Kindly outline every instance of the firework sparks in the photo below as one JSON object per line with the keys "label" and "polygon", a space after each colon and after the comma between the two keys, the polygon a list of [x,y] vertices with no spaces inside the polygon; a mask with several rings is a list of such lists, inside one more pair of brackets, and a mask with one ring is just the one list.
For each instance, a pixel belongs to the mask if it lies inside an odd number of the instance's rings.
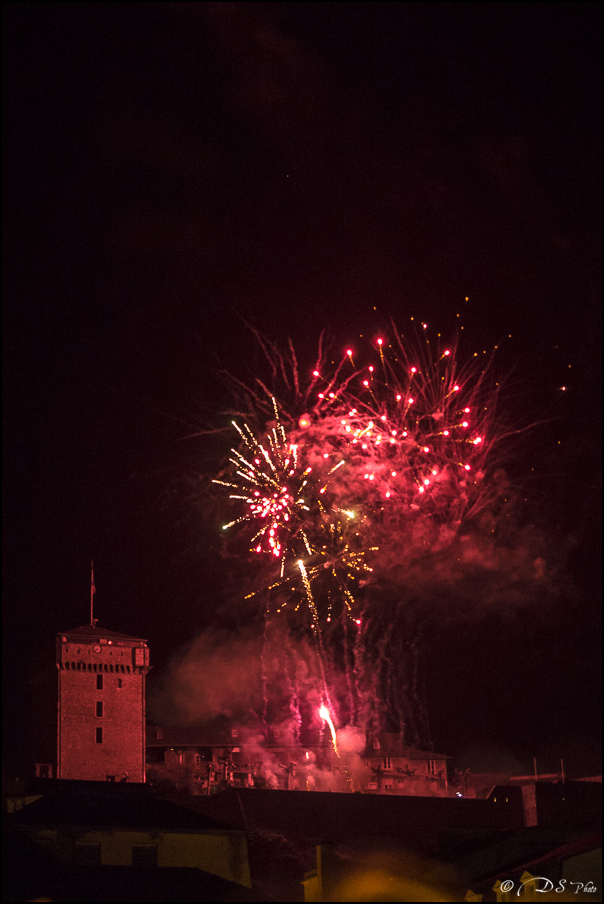
{"label": "firework sparks", "polygon": [[323,703],[319,710],[319,714],[322,720],[326,722],[329,726],[333,745],[335,753],[339,757],[336,732],[329,709]]}
{"label": "firework sparks", "polygon": [[310,609],[314,626],[318,628],[319,616],[310,584],[321,579],[327,573],[332,582],[327,594],[327,618],[331,618],[333,598],[335,592],[350,612],[354,601],[349,584],[357,574],[372,571],[365,561],[365,551],[355,545],[349,526],[356,516],[353,511],[343,509],[334,503],[330,490],[334,477],[346,463],[342,456],[335,460],[328,454],[309,456],[307,447],[289,439],[281,420],[277,403],[273,397],[274,425],[263,440],[258,439],[246,423],[241,427],[233,421],[242,442],[242,451],[232,448],[229,460],[231,480],[214,479],[214,483],[232,489],[229,498],[244,509],[243,513],[223,526],[224,531],[236,525],[246,524],[253,529],[250,551],[256,554],[269,554],[279,565],[278,579],[269,585],[268,589],[300,586]]}
{"label": "firework sparks", "polygon": [[491,449],[494,398],[483,391],[484,374],[458,367],[454,349],[447,348],[430,357],[425,349],[417,349],[415,360],[408,354],[401,337],[396,334],[393,348],[385,349],[383,339],[377,341],[383,377],[379,377],[373,364],[357,372],[335,391],[329,411],[321,414],[312,425],[328,448],[339,451],[347,461],[347,483],[366,486],[360,495],[373,511],[380,503],[407,516],[421,509],[457,522],[476,513],[486,498],[480,486],[485,474],[485,461]]}
{"label": "firework sparks", "polygon": [[227,529],[235,524],[245,521],[256,525],[258,529],[251,539],[253,551],[260,553],[265,552],[281,560],[283,568],[293,538],[299,536],[310,553],[310,548],[303,529],[304,515],[309,509],[305,497],[312,467],[300,467],[296,444],[288,442],[285,431],[279,420],[277,405],[274,401],[276,420],[276,425],[267,436],[265,445],[257,439],[246,423],[241,429],[234,420],[233,423],[243,441],[247,456],[234,449],[229,460],[235,471],[234,477],[239,482],[216,480],[214,482],[239,491],[230,494],[230,498],[244,503],[245,514],[225,525],[223,529]]}
{"label": "firework sparks", "polygon": [[454,527],[468,520],[490,501],[484,466],[493,444],[493,396],[484,391],[484,373],[458,366],[455,347],[432,349],[426,335],[410,354],[402,337],[395,332],[392,344],[378,338],[376,364],[354,369],[352,349],[347,349],[338,366],[329,370],[320,353],[306,388],[292,347],[289,379],[285,358],[264,343],[268,358],[272,349],[273,377],[282,376],[295,404],[288,408],[259,380],[260,396],[245,388],[253,428],[233,422],[240,437],[240,447],[231,451],[228,478],[213,481],[231,489],[230,498],[241,510],[223,529],[244,525],[252,529],[250,552],[267,556],[278,566],[278,573],[266,587],[297,592],[297,607],[306,600],[316,629],[321,616],[331,622],[336,599],[341,610],[353,615],[356,588],[371,580],[373,553],[396,538],[397,543],[416,517],[427,516]]}

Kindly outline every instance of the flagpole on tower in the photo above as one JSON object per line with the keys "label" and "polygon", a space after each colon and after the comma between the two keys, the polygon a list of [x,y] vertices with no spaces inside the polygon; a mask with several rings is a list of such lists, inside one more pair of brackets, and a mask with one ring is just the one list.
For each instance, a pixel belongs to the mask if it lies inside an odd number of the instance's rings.
{"label": "flagpole on tower", "polygon": [[91,627],[95,627],[95,620],[93,616],[93,606],[95,590],[94,572],[93,565],[93,561],[91,561],[91,575],[90,598],[90,623]]}

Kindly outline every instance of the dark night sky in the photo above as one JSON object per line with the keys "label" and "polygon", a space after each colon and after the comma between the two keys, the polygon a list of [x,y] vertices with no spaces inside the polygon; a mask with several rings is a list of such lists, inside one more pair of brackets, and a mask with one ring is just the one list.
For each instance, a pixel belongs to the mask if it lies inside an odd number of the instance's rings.
{"label": "dark night sky", "polygon": [[219,425],[227,397],[217,374],[217,359],[238,374],[258,357],[242,317],[277,341],[291,335],[302,353],[311,354],[324,327],[342,347],[361,334],[421,316],[446,333],[462,308],[469,351],[507,338],[497,366],[513,373],[508,415],[515,422],[544,421],[521,443],[510,466],[554,536],[574,538],[568,568],[574,587],[562,609],[442,631],[427,654],[433,735],[437,749],[452,754],[495,749],[522,758],[536,752],[552,769],[561,754],[579,771],[596,769],[593,750],[599,731],[597,629],[600,617],[599,419],[600,415],[600,6],[591,3],[7,3],[4,24],[4,353],[4,676],[7,759],[21,764],[49,755],[42,713],[52,713],[54,634],[87,621],[90,558],[95,559],[97,613],[102,626],[149,638],[157,676],[175,650],[210,623],[222,581],[212,525],[178,487],[188,475],[211,470],[222,447],[216,441],[182,440],[211,421]]}

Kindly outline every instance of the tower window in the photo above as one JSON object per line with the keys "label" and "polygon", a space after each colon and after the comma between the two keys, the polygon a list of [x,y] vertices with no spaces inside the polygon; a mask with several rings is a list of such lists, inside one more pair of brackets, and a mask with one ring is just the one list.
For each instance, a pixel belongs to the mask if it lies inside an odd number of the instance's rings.
{"label": "tower window", "polygon": [[118,688],[122,688],[123,684],[122,679],[117,679],[117,684]]}
{"label": "tower window", "polygon": [[96,686],[97,690],[103,690],[103,675],[101,674],[97,674],[96,679]]}
{"label": "tower window", "polygon": [[103,702],[101,701],[97,701],[96,704],[96,716],[100,718],[101,717],[103,716]]}
{"label": "tower window", "polygon": [[101,727],[97,727],[96,730],[96,743],[98,744],[102,744],[103,742],[103,728]]}

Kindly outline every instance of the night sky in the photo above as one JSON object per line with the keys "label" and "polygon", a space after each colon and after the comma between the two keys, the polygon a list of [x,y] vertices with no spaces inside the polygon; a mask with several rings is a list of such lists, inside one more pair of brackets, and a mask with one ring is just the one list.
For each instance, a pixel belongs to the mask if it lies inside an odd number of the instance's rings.
{"label": "night sky", "polygon": [[90,559],[95,561],[96,613],[103,627],[149,639],[156,682],[173,654],[217,620],[235,632],[238,600],[226,597],[216,524],[199,491],[203,476],[214,474],[232,439],[195,435],[227,423],[228,394],[218,372],[222,367],[243,378],[262,366],[248,323],[276,342],[291,338],[308,365],[323,329],[338,350],[416,317],[446,335],[463,322],[462,354],[501,345],[494,364],[507,379],[501,402],[508,423],[533,426],[508,447],[506,467],[557,557],[566,557],[564,588],[558,601],[433,630],[424,658],[434,746],[476,769],[507,759],[524,767],[537,755],[542,769],[556,769],[561,755],[574,774],[599,770],[600,476],[600,5],[593,3],[7,3],[4,8],[4,634],[5,760],[18,768],[53,756],[55,701],[54,635],[88,622]]}

